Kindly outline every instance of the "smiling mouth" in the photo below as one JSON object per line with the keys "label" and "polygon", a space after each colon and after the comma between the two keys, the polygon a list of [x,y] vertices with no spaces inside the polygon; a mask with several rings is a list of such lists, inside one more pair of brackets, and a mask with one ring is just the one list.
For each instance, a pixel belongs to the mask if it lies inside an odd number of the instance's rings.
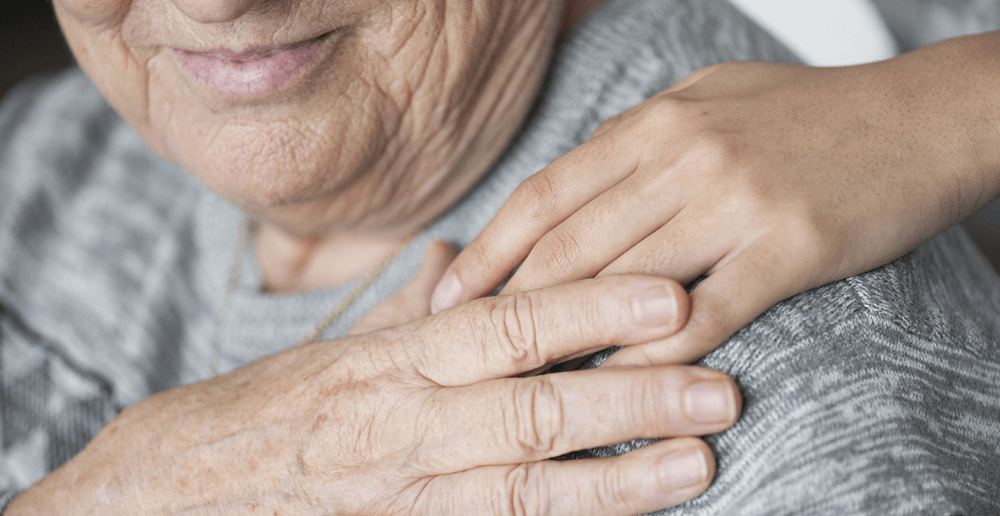
{"label": "smiling mouth", "polygon": [[270,57],[281,52],[302,50],[314,46],[321,44],[322,40],[332,33],[327,33],[311,40],[298,43],[274,46],[263,46],[253,47],[242,52],[237,52],[226,49],[222,49],[208,52],[192,52],[192,53],[204,55],[229,61],[242,62],[254,61]]}
{"label": "smiling mouth", "polygon": [[255,97],[269,93],[279,88],[316,60],[326,47],[325,43],[332,39],[330,32],[311,40],[294,44],[264,47],[255,47],[239,52],[223,49],[206,52],[194,52],[175,48],[174,51],[182,67],[200,83],[225,95],[240,98]]}

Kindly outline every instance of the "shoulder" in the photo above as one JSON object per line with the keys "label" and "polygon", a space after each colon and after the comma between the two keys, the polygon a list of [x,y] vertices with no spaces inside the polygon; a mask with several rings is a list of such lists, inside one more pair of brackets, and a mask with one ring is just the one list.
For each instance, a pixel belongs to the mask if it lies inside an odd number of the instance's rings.
{"label": "shoulder", "polygon": [[[729,373],[740,386],[744,401],[740,423],[724,433],[706,438],[715,452],[720,466],[711,489],[690,506],[706,512],[753,514],[888,514],[907,504],[933,513],[993,513],[1000,502],[993,493],[1000,479],[996,407],[1000,400],[1000,314],[1000,279],[960,229],[953,229],[904,257],[881,268],[800,294],[775,306],[698,363]],[[577,455],[587,457],[628,452],[643,442],[634,442]],[[656,514],[679,514],[674,509]]]}
{"label": "shoulder", "polygon": [[[1000,351],[994,344],[1000,329],[1000,278],[961,228],[956,227],[891,263],[871,271],[802,293],[773,307],[734,336],[707,360],[714,368],[725,362],[742,363],[750,355],[786,356],[772,365],[783,367],[794,364],[804,371],[819,367],[829,370],[846,369],[874,361],[894,362],[906,354],[934,363],[932,370],[961,369],[962,364],[988,357],[1000,367]],[[944,355],[953,355],[950,362],[935,363]]]}
{"label": "shoulder", "polygon": [[[30,79],[12,90],[0,106],[0,227],[11,220],[11,211],[21,208],[28,199],[42,197],[50,204],[66,202],[84,193],[93,193],[100,182],[135,183],[154,181],[157,188],[185,188],[190,181],[148,149],[138,136],[116,113],[84,74],[76,67],[58,74]],[[147,175],[145,171],[169,171],[173,173]]]}
{"label": "shoulder", "polygon": [[38,267],[47,266],[52,274],[62,265],[78,272],[103,264],[122,263],[118,258],[124,250],[149,249],[149,238],[163,233],[197,194],[195,182],[179,168],[155,155],[105,101],[100,93],[79,69],[74,68],[53,76],[34,79],[16,88],[0,105],[0,258],[1,296],[5,288],[23,281],[28,266],[38,273]]}
{"label": "shoulder", "polygon": [[141,284],[155,264],[156,234],[146,230],[169,226],[168,196],[173,196],[174,207],[182,206],[188,183],[148,149],[110,107],[83,73],[73,68],[62,73],[34,78],[17,86],[0,102],[0,390],[4,392],[5,439],[0,451],[11,459],[0,467],[0,490],[22,489],[75,454],[119,410],[135,399],[141,381],[121,373],[135,349],[128,340],[149,341],[149,336],[129,330],[143,314],[142,293],[149,289]]}
{"label": "shoulder", "polygon": [[[1000,347],[1000,279],[960,228],[954,228],[893,263],[872,271],[810,291],[778,304],[702,361],[703,365],[728,371],[740,384],[745,396],[743,424],[719,442],[719,454],[740,465],[721,474],[721,485],[752,485],[755,493],[746,499],[759,509],[780,506],[792,512],[816,505],[828,508],[816,514],[855,512],[855,496],[882,496],[861,514],[883,513],[910,499],[925,508],[953,505],[971,513],[983,505],[996,508],[997,499],[987,494],[1000,478],[992,472],[1000,461],[994,446],[998,438],[995,408],[1000,399]],[[754,467],[768,469],[770,481],[751,481],[746,472]],[[825,493],[822,497],[775,496],[787,492]],[[859,487],[839,494],[826,488],[832,485]],[[744,445],[757,446],[754,455],[739,449]]]}
{"label": "shoulder", "polygon": [[579,110],[581,106],[603,106],[600,119],[606,119],[668,88],[696,69],[724,62],[743,60],[760,60],[786,62],[799,62],[798,58],[786,47],[725,0],[610,0],[560,45],[555,56],[549,93],[559,99],[566,99],[565,110]]}
{"label": "shoulder", "polygon": [[132,401],[143,380],[129,370],[126,357],[146,355],[158,336],[177,345],[177,335],[164,330],[178,326],[165,321],[186,307],[174,299],[199,299],[176,289],[194,290],[187,273],[193,262],[191,219],[193,207],[205,195],[199,185],[177,166],[158,157],[114,111],[82,72],[75,68],[60,74],[30,81],[16,88],[0,105],[0,315],[17,322],[32,345],[47,346],[77,366],[116,378],[134,378],[120,398]]}
{"label": "shoulder", "polygon": [[[16,87],[0,104],[0,251],[16,235],[21,240],[44,236],[40,233],[63,223],[70,233],[86,232],[88,224],[100,224],[100,217],[155,223],[143,214],[151,210],[157,212],[176,207],[180,194],[194,195],[194,182],[176,166],[158,157],[106,102],[100,93],[79,69],[73,68],[56,75],[32,79]],[[164,218],[161,213],[153,219]]]}

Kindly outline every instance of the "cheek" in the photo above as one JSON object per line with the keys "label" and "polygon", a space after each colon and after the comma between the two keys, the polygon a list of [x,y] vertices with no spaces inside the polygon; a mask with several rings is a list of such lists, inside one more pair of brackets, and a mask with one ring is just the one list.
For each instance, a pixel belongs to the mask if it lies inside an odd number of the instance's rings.
{"label": "cheek", "polygon": [[[154,151],[168,158],[162,134],[155,130],[150,120],[157,117],[148,111],[153,105],[150,96],[151,74],[163,69],[163,56],[150,46],[137,49],[130,48],[123,36],[124,17],[132,7],[131,1],[104,0],[55,0],[55,13],[68,44],[78,63],[113,107],[143,138]],[[85,8],[84,14],[90,13],[98,23],[94,24],[83,18],[75,7]]]}
{"label": "cheek", "polygon": [[85,24],[95,27],[106,27],[119,24],[131,6],[132,0],[54,0],[54,5],[57,10],[63,10],[77,20]]}

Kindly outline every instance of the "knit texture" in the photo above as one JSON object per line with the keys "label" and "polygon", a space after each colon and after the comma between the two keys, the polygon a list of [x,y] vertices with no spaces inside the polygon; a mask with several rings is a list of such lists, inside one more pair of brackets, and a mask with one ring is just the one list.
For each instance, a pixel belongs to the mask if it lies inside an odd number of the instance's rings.
{"label": "knit texture", "polygon": [[[300,342],[354,285],[308,294],[262,295],[260,277],[249,253],[224,328],[217,325],[240,214],[173,165],[155,156],[114,112],[80,71],[23,84],[0,107],[0,504],[73,456],[120,410],[160,390],[207,378],[213,336],[221,340],[221,370],[227,371]],[[887,267],[799,295],[773,308],[701,362],[732,374],[744,392],[744,414],[735,428],[707,439],[718,456],[718,476],[706,496],[658,514],[972,515],[1000,513],[1000,280],[960,230],[952,230]],[[462,247],[478,234],[521,181],[582,142],[600,122],[636,104],[702,66],[737,59],[795,60],[786,50],[724,2],[713,0],[613,0],[558,46],[547,82],[531,115],[494,169],[442,218],[420,235],[325,334],[326,339],[342,335],[365,313],[401,287],[417,268],[425,242],[444,237]],[[646,440],[580,453],[599,456],[630,451]]]}

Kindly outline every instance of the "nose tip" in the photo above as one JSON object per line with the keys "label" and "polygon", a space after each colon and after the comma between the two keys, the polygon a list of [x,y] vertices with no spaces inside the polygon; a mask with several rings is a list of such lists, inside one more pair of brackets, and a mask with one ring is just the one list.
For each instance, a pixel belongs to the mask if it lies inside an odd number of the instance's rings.
{"label": "nose tip", "polygon": [[233,21],[254,8],[266,0],[172,0],[178,9],[187,17],[199,23],[217,23]]}

